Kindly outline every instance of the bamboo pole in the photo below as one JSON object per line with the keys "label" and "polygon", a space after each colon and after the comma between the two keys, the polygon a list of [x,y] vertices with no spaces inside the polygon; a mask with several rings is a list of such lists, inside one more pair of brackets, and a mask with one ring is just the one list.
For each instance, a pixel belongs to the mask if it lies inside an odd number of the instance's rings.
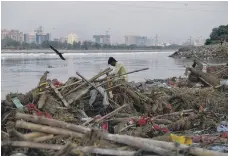
{"label": "bamboo pole", "polygon": [[181,113],[186,114],[193,112],[195,111],[192,109],[187,109],[189,110],[185,110],[177,112],[170,113],[166,114],[160,115],[155,116],[153,119],[157,119],[163,117],[170,116],[181,115]]}
{"label": "bamboo pole", "polygon": [[32,141],[37,142],[41,142],[55,138],[54,137],[54,135],[53,134],[49,134],[49,135],[42,136],[37,138],[32,139]]}
{"label": "bamboo pole", "polygon": [[[113,70],[110,68],[108,68],[103,71],[99,73],[88,81],[92,82],[98,78],[102,76],[111,71]],[[64,95],[66,96],[73,92],[86,85],[88,83],[85,82],[83,83],[77,87],[70,91],[66,94]]]}
{"label": "bamboo pole", "polygon": [[70,86],[78,84],[82,82],[81,80],[76,81],[78,82],[70,83],[72,84],[62,86],[57,88],[59,90]]}
{"label": "bamboo pole", "polygon": [[[150,69],[148,68],[141,68],[143,69],[136,70],[126,73],[118,75],[111,76],[108,78],[114,79],[112,78],[119,77],[130,74],[142,71]],[[107,77],[104,78],[96,81],[97,82],[103,81],[107,79]]]}
{"label": "bamboo pole", "polygon": [[17,120],[16,122],[16,126],[17,128],[21,128],[33,130],[42,132],[52,134],[57,134],[70,136],[74,136],[82,138],[84,136],[80,133],[69,130],[55,127],[46,126],[37,124],[35,124],[31,123],[20,120]]}
{"label": "bamboo pole", "polygon": [[[123,108],[127,106],[127,104],[124,105],[116,109],[108,114],[107,114],[96,121],[95,120],[94,118],[91,119],[82,124],[84,126],[93,121],[95,121],[94,125],[96,123],[100,123],[102,121],[106,118],[108,118],[115,115],[117,113]],[[90,126],[89,124],[89,127],[93,125],[92,123]]]}
{"label": "bamboo pole", "polygon": [[99,123],[102,121],[106,118],[108,118],[114,115],[124,108],[125,106],[126,108],[127,104],[125,104],[120,107],[116,109],[108,114],[107,114],[96,121],[94,122]]}
{"label": "bamboo pole", "polygon": [[64,98],[62,95],[55,86],[51,83],[50,84],[51,88],[54,90],[57,95],[61,100],[66,107],[70,106],[69,105],[69,104]]}
{"label": "bamboo pole", "polygon": [[[72,151],[71,149],[71,153],[78,154],[80,152],[87,153],[100,154],[105,155],[122,156],[135,156],[133,155],[137,152],[133,151],[125,151],[109,149],[101,148],[96,148],[88,146],[84,146],[86,147],[74,147]],[[49,144],[37,143],[26,141],[10,141],[8,144],[15,147],[32,148],[46,149],[57,150],[59,151],[63,149],[65,147],[62,145]]]}
{"label": "bamboo pole", "polygon": [[[134,136],[133,139],[129,141],[127,140],[125,140],[124,136],[120,135],[116,136],[119,138],[113,137],[116,135],[111,136],[106,134],[107,133],[102,133],[101,136],[105,138],[104,139],[111,141],[116,141],[114,142],[122,143],[139,148],[144,148],[150,151],[155,152],[161,155],[167,155],[168,151],[166,150],[164,150],[159,147],[157,147],[153,144],[145,143],[141,143],[137,141],[139,140],[134,140]],[[47,132],[47,130],[40,129],[42,125],[33,124],[29,123],[26,123],[23,121],[17,121],[16,123],[16,127],[24,128],[28,128],[31,129],[31,128],[36,126],[35,130],[38,129],[41,131]],[[53,125],[54,122],[56,124],[54,119],[49,119],[41,117],[37,117],[36,115],[36,119],[37,118],[39,123],[43,123],[44,125],[43,121],[49,121],[48,123]],[[53,128],[51,127],[45,126],[49,128],[48,131],[48,133],[59,134],[65,134],[65,135],[69,134],[69,132],[64,133],[60,133],[60,130],[56,131],[58,132],[52,130]],[[76,125],[73,127],[77,127],[76,129],[79,130],[81,130],[77,132],[86,133],[87,130],[91,131],[91,129],[87,128],[81,129],[84,127],[78,128]],[[18,122],[24,122],[25,124],[22,126],[17,126],[19,125]],[[22,114],[17,112],[16,117],[18,120],[18,114]],[[27,115],[27,117],[29,116],[33,116],[31,115]],[[32,118],[30,117],[29,119],[31,120]],[[69,124],[67,125],[71,125],[73,124]],[[55,128],[53,129],[58,129],[56,128]]]}
{"label": "bamboo pole", "polygon": [[[159,154],[160,149],[171,150],[178,150],[176,149],[183,150],[189,150],[189,153],[193,154],[197,156],[227,156],[227,154],[215,151],[207,150],[202,148],[194,147],[190,147],[186,145],[182,144],[180,144],[177,148],[175,144],[176,143],[169,142],[159,141],[151,139],[136,137],[129,136],[125,135],[121,135],[104,133],[103,132],[102,136],[104,139],[108,139],[110,141],[119,142],[117,143],[122,143],[126,144],[130,146],[139,147],[141,146],[142,148],[147,150],[148,148],[148,151],[152,151]],[[156,148],[156,146],[160,148],[156,149],[153,149],[153,147]],[[149,146],[151,145],[152,147]],[[157,153],[156,151],[157,149]]]}
{"label": "bamboo pole", "polygon": [[32,133],[24,134],[24,138],[27,140],[28,140],[39,137],[47,135],[46,133],[36,132],[30,132]]}
{"label": "bamboo pole", "polygon": [[[178,149],[174,143],[167,142],[144,138],[129,136],[126,135],[110,134],[102,132],[101,131],[100,135],[102,138],[106,140],[124,144],[135,147],[141,149],[141,148],[150,151],[157,153],[165,154],[169,150],[175,150],[179,149],[181,150],[185,150],[189,148],[190,147],[186,145],[180,144]],[[63,127],[65,127],[72,130],[72,129],[76,131],[84,134],[92,131],[90,130],[92,129],[86,127],[69,124],[64,122],[46,118],[42,117],[37,117],[36,115],[36,119],[35,121],[33,115],[26,115],[21,113],[17,113],[16,116],[17,119],[22,119],[27,120],[27,117],[29,117],[28,120],[37,122],[51,126],[56,125]],[[208,156],[227,156],[227,154],[219,152],[207,150],[200,148],[194,147],[192,147],[189,149],[191,154],[193,154],[197,156],[203,156],[207,155]]]}
{"label": "bamboo pole", "polygon": [[50,119],[43,117],[41,117],[33,115],[26,114],[17,112],[15,118],[18,120],[22,119],[28,121],[35,123],[49,125],[49,126],[58,127],[64,129],[68,129],[78,132],[85,133],[90,132],[90,129],[82,126],[68,123],[61,121],[56,120],[54,119]]}

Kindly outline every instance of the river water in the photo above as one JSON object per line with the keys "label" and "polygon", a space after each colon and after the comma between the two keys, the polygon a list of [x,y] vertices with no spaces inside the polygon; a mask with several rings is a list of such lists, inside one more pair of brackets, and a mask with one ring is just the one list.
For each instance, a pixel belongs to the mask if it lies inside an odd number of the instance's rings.
{"label": "river water", "polygon": [[[65,53],[64,56],[66,59],[66,61],[61,60],[56,54],[52,53],[40,53],[36,54],[32,53],[30,54],[20,53],[14,54],[10,53],[2,53],[1,60],[1,72],[2,76],[1,83],[1,93],[2,99],[5,99],[5,95],[10,92],[17,92],[24,93],[29,91],[33,88],[37,86],[40,78],[45,71],[49,71],[50,73],[48,78],[52,79],[56,78],[60,81],[64,82],[71,76],[75,76],[76,71],[88,79],[92,77],[104,69],[108,67],[107,61],[110,56],[114,57],[117,60],[122,62],[126,67],[129,72],[135,70],[148,67],[149,70],[136,73],[129,75],[129,81],[143,81],[146,79],[151,79],[166,78],[174,76],[184,76],[185,66],[189,66],[192,62],[190,60],[182,59],[175,59],[167,57],[175,51],[157,52],[133,52],[123,53],[122,51],[113,53],[112,52],[100,53]],[[52,68],[48,68],[48,66],[52,66]]]}

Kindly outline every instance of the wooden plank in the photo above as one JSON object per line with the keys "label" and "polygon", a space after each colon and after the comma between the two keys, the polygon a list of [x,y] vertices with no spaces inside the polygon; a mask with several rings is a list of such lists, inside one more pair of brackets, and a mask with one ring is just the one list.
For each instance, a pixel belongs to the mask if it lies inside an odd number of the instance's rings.
{"label": "wooden plank", "polygon": [[66,107],[70,106],[69,105],[69,104],[63,97],[56,87],[51,83],[50,84],[51,88],[54,90],[57,95],[61,100]]}

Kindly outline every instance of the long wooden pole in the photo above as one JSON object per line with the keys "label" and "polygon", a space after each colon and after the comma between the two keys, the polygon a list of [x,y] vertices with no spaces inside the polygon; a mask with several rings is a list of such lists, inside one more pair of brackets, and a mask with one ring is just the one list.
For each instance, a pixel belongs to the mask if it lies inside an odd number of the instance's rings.
{"label": "long wooden pole", "polygon": [[108,114],[107,114],[99,119],[99,120],[96,121],[96,123],[98,123],[102,121],[106,118],[108,118],[114,115],[120,111],[122,109],[128,105],[126,104],[125,104],[120,107],[116,109]]}
{"label": "long wooden pole", "polygon": [[73,131],[65,129],[63,129],[55,127],[46,126],[32,123],[26,122],[21,120],[17,120],[16,122],[16,126],[17,128],[21,128],[33,130],[42,132],[52,134],[56,134],[70,136],[74,136],[82,138],[83,136],[83,134]]}
{"label": "long wooden pole", "polygon": [[68,85],[63,86],[56,88],[59,90],[73,85],[78,84],[82,82],[83,81],[79,80],[75,82]]}
{"label": "long wooden pole", "polygon": [[[79,151],[85,153],[90,153],[106,155],[121,156],[135,156],[133,155],[137,152],[133,151],[129,151],[117,150],[112,149],[98,148],[93,147],[89,146],[85,146],[83,147],[75,147],[71,150],[71,154],[72,153],[78,154]],[[26,141],[11,141],[6,145],[10,145],[16,147],[22,147],[33,148],[46,149],[57,150],[59,151],[63,149],[64,147],[63,145],[47,144],[41,143],[37,143]]]}
{"label": "long wooden pole", "polygon": [[[122,76],[134,73],[146,70],[150,69],[148,68],[141,68],[143,69],[136,70],[126,73],[118,75],[110,76],[108,77],[112,79],[113,78]],[[103,81],[107,79],[107,76],[106,78],[95,81],[98,82]]]}
{"label": "long wooden pole", "polygon": [[88,128],[78,125],[72,124],[57,120],[53,119],[49,119],[44,117],[41,117],[33,115],[26,114],[17,112],[15,118],[18,120],[22,119],[26,121],[30,121],[30,122],[42,124],[51,126],[60,128],[65,129],[67,129],[82,133],[82,132],[87,133],[91,131],[91,130],[92,129]]}
{"label": "long wooden pole", "polygon": [[[88,81],[92,82],[98,78],[102,76],[111,71],[113,70],[110,68],[108,68],[106,69],[95,76]],[[85,82],[83,83],[77,87],[70,91],[66,94],[64,95],[66,96],[80,88],[86,85],[88,83]]]}

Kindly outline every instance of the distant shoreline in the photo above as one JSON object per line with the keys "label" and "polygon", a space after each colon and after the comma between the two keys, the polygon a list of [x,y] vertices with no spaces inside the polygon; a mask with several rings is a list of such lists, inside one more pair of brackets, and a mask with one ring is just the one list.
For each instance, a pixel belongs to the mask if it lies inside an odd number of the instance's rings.
{"label": "distant shoreline", "polygon": [[[126,53],[133,52],[169,52],[179,50],[177,49],[151,49],[131,50],[122,49],[121,51],[121,49],[115,50],[109,50],[111,49],[107,50],[61,50],[61,49],[58,51],[65,53],[107,53],[105,52],[110,53],[120,52],[123,53],[128,52]],[[6,53],[4,54],[10,54],[27,53],[55,53],[52,50],[48,49],[38,49],[22,50],[15,50],[5,49],[3,50],[2,48],[1,52],[2,54]]]}

